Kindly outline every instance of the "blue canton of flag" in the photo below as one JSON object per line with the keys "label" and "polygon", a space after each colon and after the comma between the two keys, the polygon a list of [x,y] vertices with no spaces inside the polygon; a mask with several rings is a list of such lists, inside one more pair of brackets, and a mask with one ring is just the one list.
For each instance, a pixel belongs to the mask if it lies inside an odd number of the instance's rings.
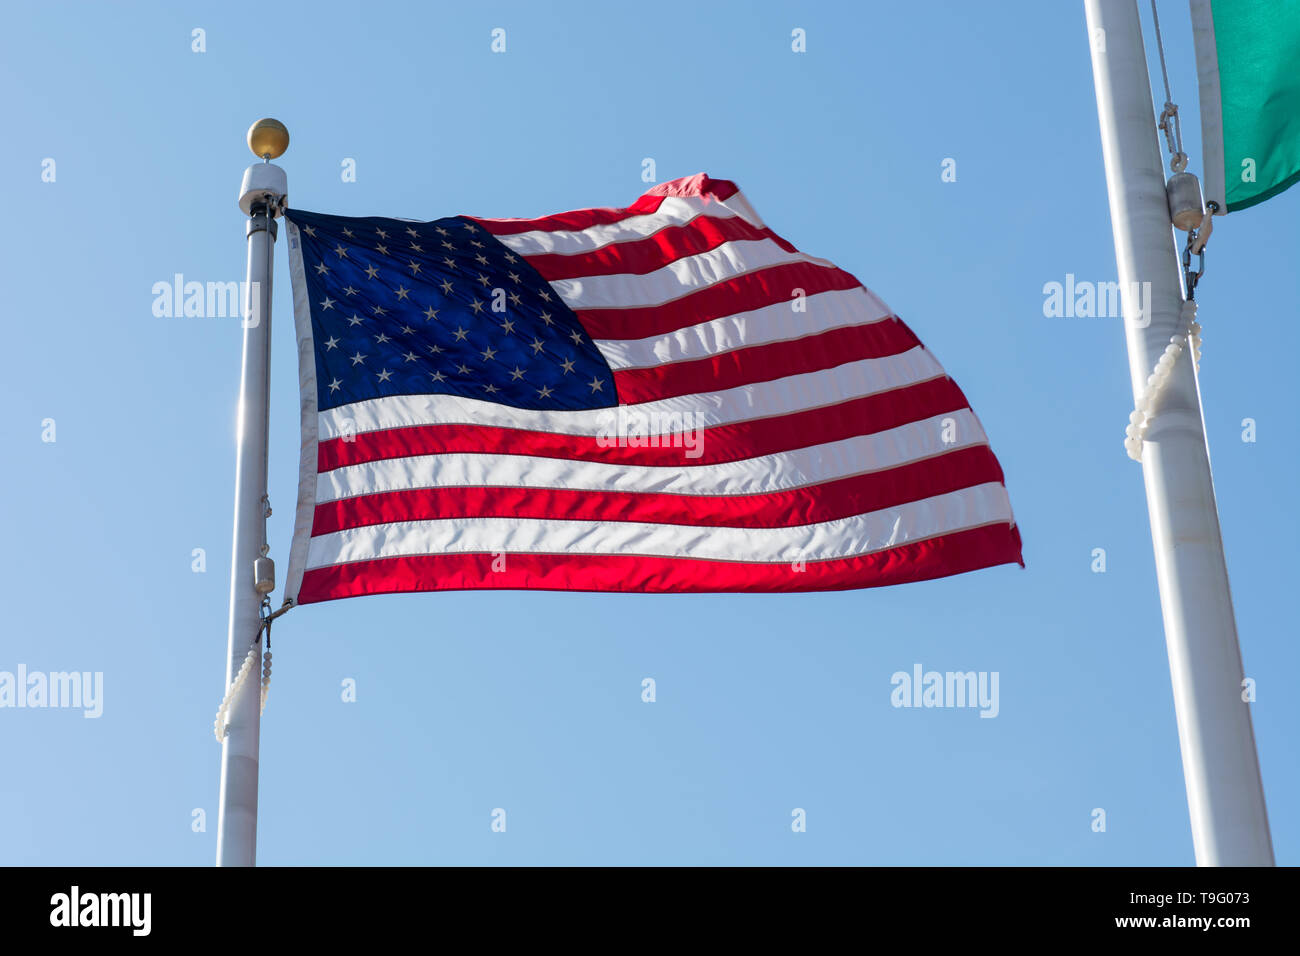
{"label": "blue canton of flag", "polygon": [[289,210],[286,218],[297,226],[310,305],[320,410],[378,397],[442,393],[537,410],[595,409],[618,404],[611,369],[575,315],[531,266],[480,227],[462,216],[419,222],[374,217],[352,218]]}

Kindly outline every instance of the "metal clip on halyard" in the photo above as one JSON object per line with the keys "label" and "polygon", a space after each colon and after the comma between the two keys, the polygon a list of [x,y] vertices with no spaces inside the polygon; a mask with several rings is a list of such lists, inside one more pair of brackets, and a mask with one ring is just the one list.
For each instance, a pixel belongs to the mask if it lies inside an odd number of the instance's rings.
{"label": "metal clip on halyard", "polygon": [[236,676],[232,681],[218,709],[214,725],[214,735],[219,743],[224,739],[228,723],[228,714],[231,704],[248,678],[256,662],[259,639],[264,631],[267,636],[267,648],[263,655],[262,668],[260,713],[265,710],[271,678],[272,656],[270,645],[271,623],[295,605],[287,599],[279,610],[272,611],[269,595],[264,595],[259,614],[259,627],[250,644],[248,652]]}

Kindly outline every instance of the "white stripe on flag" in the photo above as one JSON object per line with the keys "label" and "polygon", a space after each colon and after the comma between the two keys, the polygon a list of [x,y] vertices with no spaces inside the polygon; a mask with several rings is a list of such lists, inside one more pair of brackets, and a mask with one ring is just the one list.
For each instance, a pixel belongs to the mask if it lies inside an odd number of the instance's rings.
{"label": "white stripe on flag", "polygon": [[788,252],[771,238],[728,241],[706,252],[679,258],[659,269],[645,274],[622,273],[573,279],[557,279],[549,282],[569,307],[576,310],[603,308],[640,308],[664,304],[731,278],[776,265],[801,262],[834,270],[834,263],[804,253]]}
{"label": "white stripe on flag", "polygon": [[887,306],[862,286],[854,289],[828,291],[807,296],[804,302],[806,312],[794,312],[793,301],[780,302],[754,310],[723,317],[685,327],[670,333],[636,340],[596,340],[595,344],[613,369],[642,368],[701,358],[746,347],[796,339],[837,328],[864,324],[886,318],[891,314]]}

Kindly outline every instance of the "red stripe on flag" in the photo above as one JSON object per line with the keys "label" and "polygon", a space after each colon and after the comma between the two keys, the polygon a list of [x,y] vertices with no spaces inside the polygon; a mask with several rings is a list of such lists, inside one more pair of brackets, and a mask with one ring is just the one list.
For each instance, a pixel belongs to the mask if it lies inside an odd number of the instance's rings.
{"label": "red stripe on flag", "polygon": [[346,465],[420,455],[462,453],[505,454],[641,465],[687,467],[761,456],[878,432],[969,406],[957,383],[943,375],[928,381],[835,404],[789,414],[712,427],[703,431],[699,457],[686,458],[681,440],[662,442],[660,447],[601,444],[597,437],[464,424],[423,425],[389,429],[320,441],[317,468],[323,473]]}
{"label": "red stripe on flag", "polygon": [[619,400],[628,403],[646,402],[709,391],[722,390],[830,368],[852,362],[900,354],[921,344],[914,334],[897,318],[891,317],[882,321],[837,328],[799,339],[768,343],[734,350],[698,359],[640,368],[616,370],[613,375]]}
{"label": "red stripe on flag", "polygon": [[713,179],[701,173],[695,175],[663,183],[651,188],[629,207],[623,208],[604,207],[578,210],[547,216],[532,218],[487,219],[474,217],[465,217],[481,225],[492,235],[509,235],[532,231],[579,230],[594,226],[612,224],[632,216],[649,214],[657,211],[664,197],[687,197],[712,196],[720,200],[726,200],[738,192],[738,187],[731,181]]}
{"label": "red stripe on flag", "polygon": [[805,296],[827,291],[857,288],[862,284],[849,273],[837,268],[818,266],[804,261],[767,267],[706,286],[674,300],[654,306],[574,310],[592,339],[637,339],[666,334],[688,326],[793,300],[795,290],[802,289]]}
{"label": "red stripe on flag", "polygon": [[798,252],[794,247],[769,229],[756,227],[740,217],[717,218],[701,215],[686,224],[666,227],[643,239],[612,243],[592,251],[572,254],[539,254],[526,256],[528,263],[546,280],[574,279],[600,275],[627,274],[644,275],[665,267],[681,258],[706,252],[732,241],[773,240],[787,252]]}
{"label": "red stripe on flag", "polygon": [[578,210],[541,217],[524,219],[486,219],[474,217],[464,217],[480,225],[492,235],[510,235],[533,231],[577,231],[595,226],[614,224],[630,216],[650,214],[656,211],[662,203],[663,197],[644,196],[625,209],[606,207]]}
{"label": "red stripe on flag", "polygon": [[807,563],[801,572],[790,564],[765,564],[615,555],[610,556],[506,554],[503,569],[496,554],[452,554],[378,559],[306,571],[296,603],[303,604],[359,595],[417,591],[521,588],[546,590],[640,592],[784,592],[838,590],[916,582],[1002,564],[1022,563],[1020,536],[1016,527],[999,523],[913,543],[856,558]]}
{"label": "red stripe on flag", "polygon": [[473,517],[636,522],[692,526],[781,528],[831,521],[956,491],[972,485],[1003,480],[1001,469],[987,445],[961,449],[898,467],[785,491],[751,495],[697,495],[615,492],[575,489],[503,487],[466,487],[422,488],[372,494],[317,504],[312,531],[313,537],[355,527],[398,522]]}
{"label": "red stripe on flag", "polygon": [[712,195],[720,200],[725,200],[739,192],[739,187],[732,181],[713,178],[702,172],[688,177],[683,177],[655,185],[645,192],[644,196],[661,196],[686,197]]}

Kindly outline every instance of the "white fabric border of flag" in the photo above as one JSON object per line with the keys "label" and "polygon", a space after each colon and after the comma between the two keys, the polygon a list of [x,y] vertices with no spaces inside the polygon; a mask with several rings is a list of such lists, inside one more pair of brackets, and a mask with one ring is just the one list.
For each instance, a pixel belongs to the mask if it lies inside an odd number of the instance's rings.
{"label": "white fabric border of flag", "polygon": [[1215,32],[1211,0],[1189,0],[1197,70],[1202,138],[1204,200],[1218,203],[1217,215],[1227,215],[1221,92]]}
{"label": "white fabric border of flag", "polygon": [[299,231],[297,226],[285,218],[284,222],[288,231],[288,251],[298,355],[301,419],[301,444],[298,488],[294,527],[284,592],[285,600],[296,603],[305,571],[316,504],[315,497],[318,467],[318,430],[319,424],[315,348]]}

